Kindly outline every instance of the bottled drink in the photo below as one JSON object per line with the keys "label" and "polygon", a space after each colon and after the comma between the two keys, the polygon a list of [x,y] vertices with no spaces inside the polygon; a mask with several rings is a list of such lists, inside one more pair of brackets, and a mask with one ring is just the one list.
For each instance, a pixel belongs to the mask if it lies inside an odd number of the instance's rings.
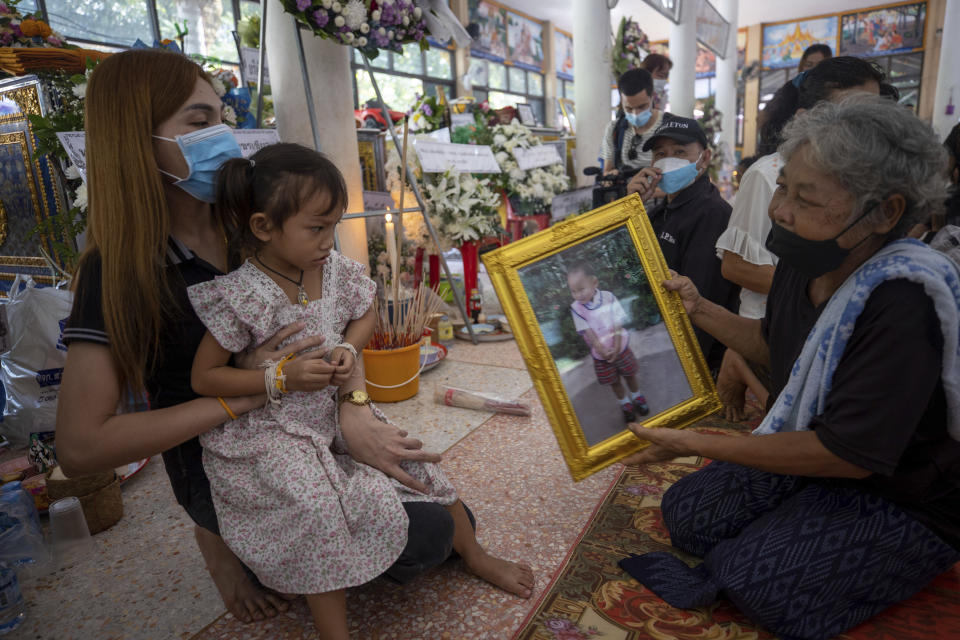
{"label": "bottled drink", "polygon": [[18,579],[15,571],[5,565],[0,565],[0,636],[11,632],[21,624],[25,618],[25,604],[21,593]]}
{"label": "bottled drink", "polygon": [[444,344],[448,343],[454,339],[453,326],[447,315],[443,315],[438,322],[437,331],[437,338],[439,342]]}
{"label": "bottled drink", "polygon": [[0,487],[0,509],[2,509],[5,501],[10,499],[6,497],[10,494],[15,495],[22,510],[20,513],[24,514],[35,531],[42,535],[42,528],[40,524],[39,517],[35,502],[32,496],[23,489],[19,481],[6,483]]}

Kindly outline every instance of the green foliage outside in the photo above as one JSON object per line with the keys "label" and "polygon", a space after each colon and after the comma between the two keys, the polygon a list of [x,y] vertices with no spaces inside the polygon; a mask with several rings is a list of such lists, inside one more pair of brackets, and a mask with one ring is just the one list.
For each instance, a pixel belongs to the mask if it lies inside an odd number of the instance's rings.
{"label": "green foliage outside", "polygon": [[572,299],[567,282],[567,266],[583,260],[592,264],[599,282],[598,289],[611,291],[620,301],[629,318],[626,328],[630,330],[642,330],[661,322],[660,311],[648,282],[634,244],[627,229],[623,227],[591,239],[520,270],[520,276],[538,323],[544,332],[548,347],[555,361],[579,360],[589,354],[589,349],[582,337],[576,332],[570,310]]}

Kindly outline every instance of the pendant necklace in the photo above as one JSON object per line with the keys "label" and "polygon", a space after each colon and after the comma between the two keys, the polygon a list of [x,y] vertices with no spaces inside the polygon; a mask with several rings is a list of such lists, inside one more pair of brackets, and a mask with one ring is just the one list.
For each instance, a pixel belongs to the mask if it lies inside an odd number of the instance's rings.
{"label": "pendant necklace", "polygon": [[267,265],[256,255],[255,257],[259,264],[271,272],[285,279],[298,287],[297,302],[304,307],[308,305],[309,299],[302,283],[303,283],[304,271],[300,271],[299,281],[292,279]]}

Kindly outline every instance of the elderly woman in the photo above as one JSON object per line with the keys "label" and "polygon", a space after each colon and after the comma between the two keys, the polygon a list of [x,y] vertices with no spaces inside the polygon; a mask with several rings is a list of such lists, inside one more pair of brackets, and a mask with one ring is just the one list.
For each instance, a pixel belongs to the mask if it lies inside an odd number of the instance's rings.
{"label": "elderly woman", "polygon": [[960,274],[948,259],[904,234],[912,225],[940,209],[944,193],[944,153],[930,129],[905,109],[879,97],[858,96],[817,106],[789,123],[780,151],[785,161],[769,211],[773,225],[766,246],[779,257],[764,320],[740,318],[701,297],[688,279],[674,274],[663,286],[679,293],[693,322],[755,362],[770,363],[776,401],[753,437],[718,436],[679,430],[634,428],[639,437],[653,444],[626,462],[649,463],[698,454],[715,462],[677,482],[663,497],[662,512],[674,546],[705,559],[693,569],[665,552],[627,558],[620,565],[670,604],[684,608],[709,605],[721,592],[753,620],[785,639],[831,638],[913,594],[960,559],[960,361],[958,357]]}

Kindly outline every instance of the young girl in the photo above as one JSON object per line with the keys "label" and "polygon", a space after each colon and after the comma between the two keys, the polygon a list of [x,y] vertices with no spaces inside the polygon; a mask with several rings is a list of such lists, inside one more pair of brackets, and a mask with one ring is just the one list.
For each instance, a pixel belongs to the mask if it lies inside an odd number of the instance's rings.
{"label": "young girl", "polygon": [[[371,306],[376,287],[359,264],[333,250],[335,228],[346,206],[346,188],[338,169],[322,155],[296,144],[280,144],[262,149],[249,160],[233,159],[223,165],[218,181],[217,205],[225,228],[234,229],[238,246],[253,256],[230,274],[189,288],[190,301],[208,330],[197,351],[191,381],[198,394],[219,397],[230,414],[229,398],[268,389],[268,404],[203,435],[204,460],[224,540],[265,585],[282,593],[305,594],[322,638],[348,638],[344,589],[364,583],[388,571],[403,554],[408,536],[408,514],[415,503],[443,504],[454,522],[453,547],[473,573],[513,593],[529,598],[534,581],[530,568],[488,555],[477,543],[469,514],[438,467],[429,463],[403,463],[404,470],[429,489],[420,494],[350,457],[338,426],[339,411],[370,410],[385,421],[362,391],[364,375],[356,356],[371,336],[376,321]],[[304,335],[324,335],[324,348],[288,361],[268,362],[262,370],[241,370],[230,366],[231,355],[253,348],[293,321],[305,324]]]}

